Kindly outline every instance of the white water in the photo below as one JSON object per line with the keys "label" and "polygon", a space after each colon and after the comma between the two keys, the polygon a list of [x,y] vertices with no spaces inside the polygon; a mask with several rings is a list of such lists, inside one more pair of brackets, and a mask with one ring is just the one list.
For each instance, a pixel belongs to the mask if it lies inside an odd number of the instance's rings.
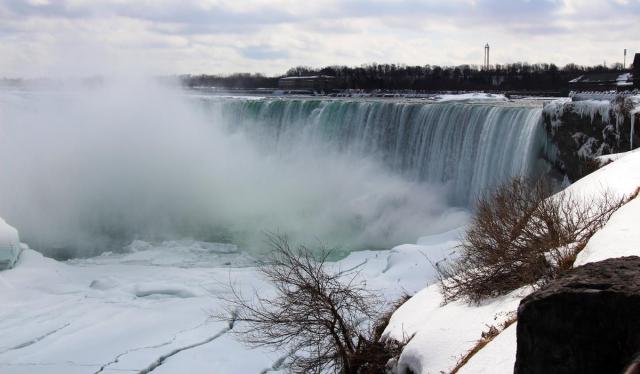
{"label": "white water", "polygon": [[30,94],[23,97],[4,92],[0,112],[0,158],[7,161],[0,170],[0,214],[20,230],[23,240],[41,251],[59,255],[84,256],[119,249],[134,239],[159,241],[189,238],[206,241],[234,243],[245,249],[260,250],[265,230],[291,234],[296,241],[319,242],[349,250],[360,248],[382,248],[416,240],[421,235],[445,231],[465,221],[468,213],[451,205],[465,206],[473,195],[511,175],[534,173],[540,145],[540,109],[468,104],[426,104],[265,99],[261,100],[234,99],[198,101],[162,87],[143,85],[114,86],[68,94]]}
{"label": "white water", "polygon": [[542,170],[538,159],[544,150],[545,139],[541,124],[541,109],[537,107],[491,104],[446,103],[430,104],[395,101],[319,100],[309,99],[219,100],[214,98],[211,102],[215,113],[222,113],[221,122],[231,124],[233,128],[252,134],[262,146],[282,152],[300,152],[300,146],[319,145],[351,155],[374,159],[411,180],[447,185],[450,201],[467,207],[481,192],[514,175],[530,176]]}

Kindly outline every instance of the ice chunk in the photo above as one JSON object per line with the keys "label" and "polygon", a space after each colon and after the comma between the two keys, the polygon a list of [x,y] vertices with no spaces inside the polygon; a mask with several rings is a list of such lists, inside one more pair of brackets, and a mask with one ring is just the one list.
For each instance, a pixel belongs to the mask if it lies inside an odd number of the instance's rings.
{"label": "ice chunk", "polygon": [[9,225],[0,217],[0,271],[14,267],[21,249],[18,232],[16,229]]}
{"label": "ice chunk", "polygon": [[202,292],[197,292],[187,287],[163,282],[148,282],[134,285],[133,290],[133,294],[137,297],[151,297],[155,298],[162,297],[168,297],[189,298],[198,296],[202,294]]}
{"label": "ice chunk", "polygon": [[120,284],[116,278],[110,276],[106,276],[98,279],[93,280],[90,284],[90,288],[104,291],[118,287]]}

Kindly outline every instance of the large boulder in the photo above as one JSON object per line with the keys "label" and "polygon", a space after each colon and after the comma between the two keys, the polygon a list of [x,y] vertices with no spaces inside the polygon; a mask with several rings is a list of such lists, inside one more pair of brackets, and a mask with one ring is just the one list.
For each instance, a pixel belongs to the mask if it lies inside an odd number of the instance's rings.
{"label": "large boulder", "polygon": [[0,217],[0,271],[13,267],[17,259],[21,249],[18,233],[16,229],[9,225]]}
{"label": "large boulder", "polygon": [[621,373],[640,350],[640,257],[633,256],[613,259],[588,264],[574,269],[567,275],[555,281],[547,287],[532,294],[521,301],[518,311],[517,346],[515,373],[520,374],[538,373],[549,374],[579,373],[584,374]]}

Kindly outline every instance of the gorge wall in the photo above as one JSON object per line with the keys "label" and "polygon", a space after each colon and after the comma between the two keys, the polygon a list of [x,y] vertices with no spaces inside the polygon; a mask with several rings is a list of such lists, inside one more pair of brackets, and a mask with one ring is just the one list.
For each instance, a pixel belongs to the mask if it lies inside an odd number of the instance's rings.
{"label": "gorge wall", "polygon": [[617,96],[610,100],[591,100],[573,101],[569,99],[556,100],[544,105],[543,116],[545,129],[549,135],[553,148],[550,152],[550,160],[559,175],[565,175],[569,182],[574,182],[601,166],[595,157],[616,153],[625,152],[640,147],[640,132],[637,128],[640,124],[640,96]]}

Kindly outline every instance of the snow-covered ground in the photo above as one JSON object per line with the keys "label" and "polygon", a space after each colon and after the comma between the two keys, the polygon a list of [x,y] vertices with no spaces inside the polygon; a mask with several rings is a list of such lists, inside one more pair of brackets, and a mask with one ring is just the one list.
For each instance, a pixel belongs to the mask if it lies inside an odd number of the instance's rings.
{"label": "snow-covered ground", "polygon": [[457,94],[446,94],[436,95],[433,99],[439,102],[456,101],[508,101],[509,99],[502,94],[494,94],[478,92],[473,93]]}
{"label": "snow-covered ground", "polygon": [[[210,318],[222,301],[218,298],[228,292],[230,281],[248,293],[256,290],[264,295],[272,291],[256,272],[254,258],[238,252],[234,246],[187,241],[174,241],[161,243],[133,242],[126,254],[105,254],[98,257],[61,262],[46,258],[31,249],[23,250],[15,268],[0,273],[0,373],[104,373],[129,372],[180,373],[184,372],[257,373],[275,371],[282,353],[248,348],[240,343],[227,324]],[[476,306],[455,302],[443,306],[432,264],[450,256],[462,232],[461,228],[444,234],[421,238],[416,245],[405,244],[386,251],[366,251],[354,252],[331,266],[343,269],[357,269],[370,287],[383,293],[389,302],[405,293],[416,294],[393,315],[384,335],[400,340],[413,337],[399,360],[399,369],[410,368],[417,373],[449,372],[490,326],[500,327],[503,322],[513,317],[520,300],[529,290],[523,289]],[[640,219],[640,198],[636,198],[616,212],[606,226],[592,238],[576,262],[582,264],[610,257],[640,254],[640,235],[634,229]],[[631,194],[640,184],[640,152],[630,152],[569,187],[569,191],[583,197],[596,196],[604,187],[617,194]],[[516,324],[512,324],[469,360],[459,373],[511,373],[514,365],[516,344]]]}
{"label": "snow-covered ground", "polygon": [[[107,254],[97,257],[60,262],[45,257],[30,249],[22,251],[15,268],[0,272],[0,373],[107,373],[126,372],[181,373],[185,372],[258,373],[277,371],[283,353],[248,348],[240,343],[228,324],[210,319],[220,305],[220,298],[229,292],[228,285],[232,282],[247,294],[255,290],[264,295],[272,291],[255,270],[255,259],[233,246],[182,240],[159,243],[133,242],[126,254]],[[422,238],[415,244],[400,245],[390,250],[353,252],[346,258],[332,265],[337,268],[358,270],[371,289],[379,290],[390,303],[405,293],[415,295],[393,315],[384,335],[400,340],[413,337],[400,358],[399,368],[410,368],[416,373],[446,373],[475,345],[482,332],[513,317],[520,300],[529,290],[523,289],[477,306],[456,302],[443,306],[432,264],[450,256],[462,232],[461,228],[446,233]],[[640,238],[634,228],[640,218],[640,197],[615,212],[607,226],[595,235],[578,258],[577,265],[606,258],[640,253]],[[640,151],[610,157],[613,162],[569,187],[570,192],[588,199],[607,189],[619,194],[631,194],[640,184]],[[512,373],[516,347],[514,323],[468,361],[460,373]],[[464,99],[483,99],[476,95]]]}
{"label": "snow-covered ground", "polygon": [[[514,291],[508,295],[487,301],[477,306],[456,302],[441,306],[442,298],[436,285],[431,285],[414,296],[395,312],[385,332],[386,336],[399,340],[413,336],[401,355],[398,365],[398,373],[404,373],[407,368],[418,374],[439,373],[448,373],[467,352],[472,349],[490,325],[499,327],[502,322],[515,314],[520,300],[528,291],[524,289]],[[640,233],[637,228],[640,217],[640,195],[620,208],[603,228],[592,237],[585,248],[577,257],[576,266],[609,258],[635,255],[640,256]],[[631,196],[640,185],[640,152],[628,152],[618,157],[612,157],[615,161],[569,186],[567,191],[575,196],[587,200],[596,199],[604,189],[619,196]],[[513,372],[516,349],[516,322],[503,331],[486,346],[476,354],[460,369],[458,373],[480,373],[505,374]]]}
{"label": "snow-covered ground", "polygon": [[[47,258],[32,250],[23,251],[15,268],[0,273],[0,372],[4,374],[33,373],[106,373],[127,372],[180,373],[258,373],[270,371],[283,353],[246,348],[229,331],[229,325],[209,318],[221,303],[219,297],[227,294],[230,281],[248,294],[255,289],[264,296],[271,288],[257,275],[252,257],[237,252],[233,246],[187,241],[174,241],[153,244],[142,242],[133,242],[128,254],[107,254],[94,258],[61,262]],[[459,229],[438,236],[421,238],[420,245],[403,245],[387,251],[367,251],[355,252],[332,266],[344,269],[357,268],[370,288],[381,291],[388,300],[394,300],[404,293],[414,294],[435,278],[432,264],[447,256],[460,234]]]}

